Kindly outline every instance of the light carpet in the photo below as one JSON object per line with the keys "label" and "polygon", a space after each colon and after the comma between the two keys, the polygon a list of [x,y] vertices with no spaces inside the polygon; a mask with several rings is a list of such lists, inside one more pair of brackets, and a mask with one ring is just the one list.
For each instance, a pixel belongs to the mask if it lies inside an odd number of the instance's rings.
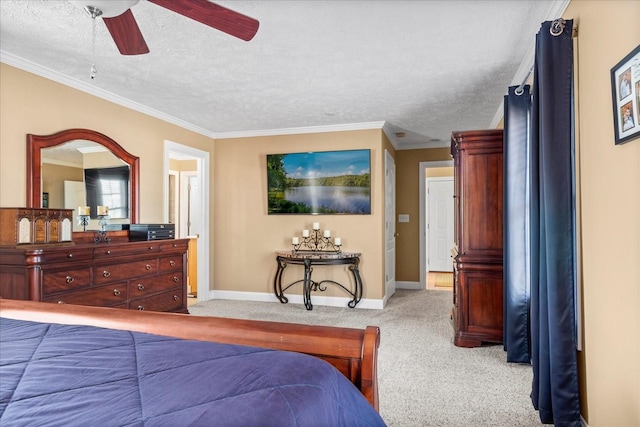
{"label": "light carpet", "polygon": [[188,308],[193,315],[228,317],[297,323],[362,328],[368,325],[379,326],[381,331],[378,366],[380,407],[380,414],[390,427],[471,426],[530,427],[542,425],[529,397],[533,372],[529,365],[507,363],[502,345],[484,345],[478,348],[460,348],[453,345],[453,330],[449,314],[452,302],[452,292],[439,290],[397,290],[383,310],[357,309],[316,306],[308,312],[302,304],[215,300],[198,303]]}

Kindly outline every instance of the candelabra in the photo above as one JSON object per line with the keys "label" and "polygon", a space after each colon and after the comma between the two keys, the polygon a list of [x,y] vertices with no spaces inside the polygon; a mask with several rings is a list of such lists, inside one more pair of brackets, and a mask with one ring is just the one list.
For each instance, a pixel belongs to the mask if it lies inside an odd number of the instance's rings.
{"label": "candelabra", "polygon": [[320,231],[318,223],[314,223],[312,231],[306,229],[302,231],[302,239],[296,236],[292,238],[293,253],[296,253],[300,251],[324,251],[328,252],[341,253],[341,246],[342,246],[340,237],[337,237],[332,240],[330,234],[330,230]]}
{"label": "candelabra", "polygon": [[86,226],[88,225],[89,221],[89,215],[79,215],[78,220],[78,224],[83,227],[83,231],[86,231]]}
{"label": "candelabra", "polygon": [[104,242],[105,243],[109,243],[111,239],[107,235],[106,227],[108,223],[108,215],[98,215],[99,221],[99,229],[96,233],[96,237],[93,239],[96,244]]}

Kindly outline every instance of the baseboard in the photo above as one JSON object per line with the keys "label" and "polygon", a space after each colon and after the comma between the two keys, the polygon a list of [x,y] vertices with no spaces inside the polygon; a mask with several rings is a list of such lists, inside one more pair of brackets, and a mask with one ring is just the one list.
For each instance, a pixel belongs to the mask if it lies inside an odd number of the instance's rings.
{"label": "baseboard", "polygon": [[581,414],[580,419],[582,427],[588,427],[588,425],[586,421],[582,416]]}
{"label": "baseboard", "polygon": [[[209,299],[235,300],[244,301],[281,303],[273,293],[250,292],[234,291],[214,290],[209,292]],[[318,295],[313,295],[311,301],[314,306],[347,307],[348,302],[352,299],[345,297],[333,297]],[[366,309],[384,309],[384,301],[381,299],[365,299],[360,300],[355,308]],[[287,295],[289,303],[296,304],[304,304],[303,295]]]}
{"label": "baseboard", "polygon": [[420,290],[422,289],[420,282],[397,281],[396,281],[396,289]]}

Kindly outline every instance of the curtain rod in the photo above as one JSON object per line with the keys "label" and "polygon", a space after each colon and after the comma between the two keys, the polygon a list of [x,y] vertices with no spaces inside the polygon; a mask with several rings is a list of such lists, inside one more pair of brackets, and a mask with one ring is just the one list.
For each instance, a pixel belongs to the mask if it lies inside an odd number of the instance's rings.
{"label": "curtain rod", "polygon": [[[565,26],[566,21],[562,18],[558,18],[552,22],[552,24],[550,27],[550,33],[554,36],[558,36],[563,33]],[[522,95],[524,92],[524,87],[527,81],[533,72],[535,67],[535,63],[525,76],[521,84],[515,89],[514,93],[517,95]],[[578,33],[576,26],[572,30],[572,38],[576,38]]]}

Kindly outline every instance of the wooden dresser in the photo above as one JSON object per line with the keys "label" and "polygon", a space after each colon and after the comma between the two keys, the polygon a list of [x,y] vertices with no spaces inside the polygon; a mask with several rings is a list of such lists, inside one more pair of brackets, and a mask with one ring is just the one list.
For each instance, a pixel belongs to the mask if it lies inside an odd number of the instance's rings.
{"label": "wooden dresser", "polygon": [[103,244],[78,244],[5,246],[0,248],[0,297],[4,298],[147,310],[188,313],[186,300],[188,239],[111,243]]}
{"label": "wooden dresser", "polygon": [[461,347],[477,347],[483,342],[502,342],[503,338],[503,130],[479,130],[479,131],[452,132],[451,145],[451,154],[454,160],[454,238],[455,246],[452,252],[454,265],[453,316],[455,333],[454,344]]}

